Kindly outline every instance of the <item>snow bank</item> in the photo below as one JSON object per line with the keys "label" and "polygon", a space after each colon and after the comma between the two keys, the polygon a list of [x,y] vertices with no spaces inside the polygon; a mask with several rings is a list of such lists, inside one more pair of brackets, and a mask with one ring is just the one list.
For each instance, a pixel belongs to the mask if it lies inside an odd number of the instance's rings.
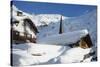
{"label": "snow bank", "polygon": [[12,44],[12,48],[13,47],[12,49],[17,49],[24,50],[29,50],[27,49],[31,48],[31,43],[24,43],[22,44]]}
{"label": "snow bank", "polygon": [[79,39],[87,35],[88,33],[88,31],[86,30],[78,30],[80,31],[75,31],[61,34],[54,35],[43,38],[37,41],[37,43],[44,44],[71,44],[77,42],[79,40],[81,40]]}
{"label": "snow bank", "polygon": [[13,62],[12,60],[14,66],[19,66],[26,65],[30,65],[37,62],[34,60],[32,59],[34,59],[31,55],[26,52],[28,51],[20,50],[14,50],[13,53],[12,58]]}
{"label": "snow bank", "polygon": [[[52,63],[56,63],[57,62],[59,58],[56,58],[59,56],[66,50],[70,49],[70,47],[62,46],[55,45],[43,44],[39,44],[29,43],[25,43],[27,44],[22,44],[14,45],[13,43],[13,52],[12,50],[13,58],[13,63],[14,67],[16,64],[17,66],[20,65],[34,65],[41,64],[50,63],[48,64]],[[27,45],[29,46],[26,46]]]}
{"label": "snow bank", "polygon": [[62,52],[66,49],[70,49],[70,47],[60,46],[55,45],[41,44],[37,44],[34,46],[32,46],[32,48],[28,50],[29,53],[34,55],[37,54],[42,54],[40,55],[42,56],[38,57],[37,58],[40,64],[41,63],[45,63],[49,61],[51,59],[55,58],[60,55],[61,55]]}
{"label": "snow bank", "polygon": [[[47,64],[58,63],[59,60],[59,63],[72,63],[81,62],[83,60],[84,56],[90,52],[91,48],[85,49],[79,48],[81,47],[71,48],[67,46],[50,45],[46,44],[39,44],[27,43],[26,46],[27,44],[31,46],[31,48],[29,48],[25,50],[24,50],[20,48],[21,49],[19,50],[14,50],[15,49],[19,49],[19,47],[16,46],[22,46],[22,44],[16,45],[14,46],[12,54],[13,54],[13,65],[16,66],[32,65]],[[82,62],[90,62],[90,61],[92,57],[86,59]],[[25,48],[28,46],[25,47],[25,46],[22,47]],[[23,46],[24,45],[26,44],[23,44]],[[39,54],[41,55],[38,55]]]}
{"label": "snow bank", "polygon": [[[61,63],[72,63],[81,62],[83,60],[84,56],[85,55],[89,53],[91,49],[90,48],[86,49],[83,49],[79,47],[75,48],[73,48],[64,53],[65,54],[61,56]],[[92,58],[87,58],[89,59],[84,61],[84,62],[87,61],[88,61]],[[91,61],[90,60],[90,62],[91,62]]]}

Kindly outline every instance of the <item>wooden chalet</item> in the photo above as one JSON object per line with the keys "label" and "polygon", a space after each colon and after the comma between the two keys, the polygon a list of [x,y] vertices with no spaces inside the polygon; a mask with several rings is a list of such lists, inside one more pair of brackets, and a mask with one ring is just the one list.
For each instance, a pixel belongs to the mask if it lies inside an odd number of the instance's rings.
{"label": "wooden chalet", "polygon": [[[25,43],[29,42],[36,43],[36,35],[38,32],[38,30],[33,21],[29,18],[25,18],[23,19],[20,21],[21,20],[17,21],[19,20],[11,21],[11,42],[14,43],[18,43],[16,44],[21,43]],[[23,31],[20,31],[21,28]]]}

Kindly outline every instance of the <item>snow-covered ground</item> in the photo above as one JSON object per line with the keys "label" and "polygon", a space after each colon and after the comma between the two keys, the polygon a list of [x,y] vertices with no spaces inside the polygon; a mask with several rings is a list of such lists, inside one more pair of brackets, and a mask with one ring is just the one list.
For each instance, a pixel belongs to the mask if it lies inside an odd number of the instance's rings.
{"label": "snow-covered ground", "polygon": [[[89,53],[90,53],[91,48],[85,49],[79,47],[73,48],[71,48],[67,46],[63,46],[59,45],[61,46],[56,45],[42,44],[37,44],[29,43],[25,43],[27,44],[22,44],[16,45],[13,44],[13,48],[17,47],[16,48],[17,49],[13,49],[13,58],[12,56],[13,60],[13,65],[33,65],[46,64],[50,64],[65,63],[74,63],[81,62],[83,59],[83,62],[90,62],[91,60],[90,56],[88,59],[90,61],[85,61],[86,59],[84,61],[84,56]],[[22,46],[26,46],[27,45],[29,47],[27,48]],[[22,48],[20,48],[20,47],[24,47]],[[19,47],[18,49],[18,45]]]}
{"label": "snow-covered ground", "polygon": [[[39,33],[37,35],[37,42],[36,44],[32,43],[27,43],[21,44],[15,45],[17,44],[12,44],[13,48],[12,49],[12,59],[13,65],[33,65],[46,64],[69,63],[86,62],[91,62],[91,61],[93,57],[94,56],[90,54],[94,52],[95,51],[96,53],[97,33],[96,27],[97,17],[96,10],[94,10],[81,16],[77,17],[68,17],[62,16],[63,30],[64,33],[62,34],[58,34],[59,32],[59,24],[61,16],[62,15],[56,14],[38,14],[40,15],[31,14],[33,15],[23,12],[24,16],[20,17],[18,17],[16,16],[16,12],[20,10],[14,6],[13,7],[13,16],[12,14],[13,20],[20,20],[27,17],[31,19],[36,25],[38,27]],[[76,42],[82,37],[83,37],[88,34],[90,34],[92,41],[95,46],[95,47],[85,49],[78,47],[76,47],[72,48],[67,45],[63,45],[63,43],[66,44],[64,43],[68,44]],[[96,54],[93,54],[95,55],[94,59],[96,56]],[[58,44],[60,45],[57,45]]]}

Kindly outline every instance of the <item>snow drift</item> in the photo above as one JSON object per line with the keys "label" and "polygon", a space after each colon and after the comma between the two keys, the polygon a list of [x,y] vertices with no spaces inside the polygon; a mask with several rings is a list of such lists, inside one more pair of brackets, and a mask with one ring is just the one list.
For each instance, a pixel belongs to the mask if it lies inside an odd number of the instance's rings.
{"label": "snow drift", "polygon": [[[90,53],[91,48],[85,49],[79,47],[73,48],[71,48],[67,46],[56,45],[42,44],[27,43],[23,44],[15,45],[14,44],[12,45],[16,48],[13,48],[13,55],[12,57],[13,61],[12,61],[14,66],[18,66],[31,65],[47,64],[51,64],[64,63],[81,62],[82,60],[84,61],[83,59],[86,54]],[[29,48],[27,50],[26,47],[20,48],[16,47],[18,46],[22,47],[23,45],[26,46],[26,45],[31,47],[27,47]],[[92,60],[90,58],[89,61],[86,62],[89,62]],[[38,55],[39,54],[41,55]]]}

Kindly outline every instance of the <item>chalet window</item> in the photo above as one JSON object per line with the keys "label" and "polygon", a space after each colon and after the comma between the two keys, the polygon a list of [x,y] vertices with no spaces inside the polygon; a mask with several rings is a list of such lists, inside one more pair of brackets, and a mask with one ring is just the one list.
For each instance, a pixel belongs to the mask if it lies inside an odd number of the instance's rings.
{"label": "chalet window", "polygon": [[32,35],[31,34],[27,34],[28,39],[29,38],[32,38]]}
{"label": "chalet window", "polygon": [[14,31],[16,36],[19,36],[19,32],[18,31]]}
{"label": "chalet window", "polygon": [[14,21],[13,24],[16,24],[14,25],[18,26],[19,22],[20,21]]}
{"label": "chalet window", "polygon": [[17,16],[22,16],[22,12],[18,11],[17,12]]}

